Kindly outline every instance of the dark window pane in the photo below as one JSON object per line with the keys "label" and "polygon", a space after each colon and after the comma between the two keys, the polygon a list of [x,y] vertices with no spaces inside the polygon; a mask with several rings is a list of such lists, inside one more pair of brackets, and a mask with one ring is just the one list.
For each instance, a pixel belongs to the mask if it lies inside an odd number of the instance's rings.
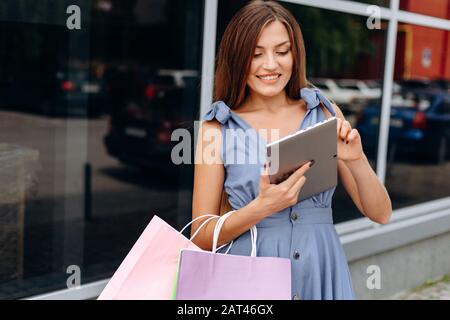
{"label": "dark window pane", "polygon": [[449,196],[450,180],[449,154],[450,138],[450,117],[449,110],[450,92],[448,91],[450,80],[449,66],[450,62],[448,39],[449,32],[415,25],[399,24],[397,39],[395,74],[396,87],[393,93],[389,134],[386,186],[390,193],[394,209],[401,208],[416,204]]}
{"label": "dark window pane", "polygon": [[81,30],[69,30],[66,26],[66,9],[73,1],[11,1],[0,2],[0,182],[0,298],[19,298],[67,288],[67,267],[75,265],[81,268],[81,284],[111,277],[155,213],[177,229],[191,219],[191,204],[192,166],[175,166],[171,160],[170,153],[172,149],[171,133],[176,127],[190,129],[199,112],[199,106],[203,0],[142,0],[126,1],[110,0],[76,1],[81,10]]}

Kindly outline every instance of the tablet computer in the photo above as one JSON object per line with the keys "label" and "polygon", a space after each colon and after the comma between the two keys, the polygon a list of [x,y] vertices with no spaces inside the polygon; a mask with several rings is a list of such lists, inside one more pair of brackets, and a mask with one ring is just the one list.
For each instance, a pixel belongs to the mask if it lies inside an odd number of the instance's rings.
{"label": "tablet computer", "polygon": [[314,165],[305,173],[306,181],[299,194],[299,201],[306,199],[312,196],[327,190],[337,185],[337,121],[336,117],[331,117],[314,125],[266,145],[267,159],[270,182],[277,184],[288,178],[293,172],[304,164],[312,160],[315,161]]}

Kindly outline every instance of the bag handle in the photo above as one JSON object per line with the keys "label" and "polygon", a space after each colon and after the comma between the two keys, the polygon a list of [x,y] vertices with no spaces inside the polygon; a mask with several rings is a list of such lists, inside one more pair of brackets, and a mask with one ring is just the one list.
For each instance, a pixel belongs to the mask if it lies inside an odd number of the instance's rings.
{"label": "bag handle", "polygon": [[[217,224],[216,224],[213,236],[213,243],[212,252],[216,254],[217,248],[217,244],[220,232],[225,221],[229,216],[235,212],[235,210],[233,210],[226,213],[218,219]],[[252,247],[251,254],[252,257],[256,257],[256,252],[257,234],[257,230],[256,226],[252,226],[250,230],[251,242]],[[228,254],[229,248],[226,253],[224,254]],[[223,247],[222,245],[219,249]]]}
{"label": "bag handle", "polygon": [[[214,218],[215,217],[220,217],[217,215],[210,214],[206,214],[201,216],[200,216],[194,219],[185,225],[179,233],[182,234],[186,228],[187,228],[194,222],[202,218],[206,217],[210,217]],[[205,220],[207,221],[211,220],[209,219]],[[203,225],[204,224],[200,225],[203,226]]]}
{"label": "bag handle", "polygon": [[[187,225],[186,224],[180,232],[179,230],[179,234],[182,234],[187,227],[188,227],[194,222],[200,219],[205,217],[209,217],[209,218],[202,222],[202,223],[197,229],[193,235],[191,236],[190,241],[194,241],[193,240],[197,235],[202,228],[210,221],[213,219],[218,218],[220,217],[217,215],[210,214],[206,214],[198,217],[189,222]],[[230,245],[225,254],[227,254],[231,248],[233,243],[233,241],[230,241],[232,242],[223,245],[216,249],[219,250],[229,244],[231,244]]]}
{"label": "bag handle", "polygon": [[[214,217],[210,217],[204,221],[202,223],[197,229],[193,235],[191,236],[190,241],[194,241],[193,240],[197,235],[202,228],[210,221],[216,218],[218,218],[218,216],[212,216]],[[193,222],[192,220],[191,224]]]}

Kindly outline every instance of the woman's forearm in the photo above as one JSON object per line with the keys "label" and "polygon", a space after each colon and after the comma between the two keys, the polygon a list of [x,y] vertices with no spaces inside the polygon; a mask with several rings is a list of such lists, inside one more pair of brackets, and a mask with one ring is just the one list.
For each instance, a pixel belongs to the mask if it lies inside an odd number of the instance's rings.
{"label": "woman's forearm", "polygon": [[365,215],[370,219],[378,223],[384,224],[389,221],[392,211],[392,207],[390,199],[386,189],[372,169],[365,154],[360,160],[348,161],[345,162],[356,182],[359,196]]}
{"label": "woman's forearm", "polygon": [[[259,202],[259,198],[257,197],[247,205],[237,210],[227,218],[222,227],[218,240],[218,247],[235,239],[265,218],[269,214]],[[218,219],[212,219],[204,226],[193,240],[193,242],[203,250],[212,250],[213,234]],[[203,221],[199,221],[196,225],[200,225]]]}

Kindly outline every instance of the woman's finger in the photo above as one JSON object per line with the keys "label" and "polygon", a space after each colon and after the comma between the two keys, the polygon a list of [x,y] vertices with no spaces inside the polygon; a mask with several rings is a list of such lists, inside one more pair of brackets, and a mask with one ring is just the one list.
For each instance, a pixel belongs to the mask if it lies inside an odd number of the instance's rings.
{"label": "woman's finger", "polygon": [[290,189],[310,168],[312,165],[313,161],[309,161],[296,170],[292,175],[285,180],[278,185],[280,186],[285,186]]}
{"label": "woman's finger", "polygon": [[342,119],[338,118],[337,119],[337,135],[339,139],[339,136],[342,124]]}
{"label": "woman's finger", "polygon": [[360,133],[356,130],[358,129],[352,129],[348,135],[347,138],[348,141],[350,142],[358,138],[359,134]]}
{"label": "woman's finger", "polygon": [[343,121],[339,135],[339,138],[345,141],[347,139],[347,135],[349,134],[352,129],[350,124],[347,120]]}

